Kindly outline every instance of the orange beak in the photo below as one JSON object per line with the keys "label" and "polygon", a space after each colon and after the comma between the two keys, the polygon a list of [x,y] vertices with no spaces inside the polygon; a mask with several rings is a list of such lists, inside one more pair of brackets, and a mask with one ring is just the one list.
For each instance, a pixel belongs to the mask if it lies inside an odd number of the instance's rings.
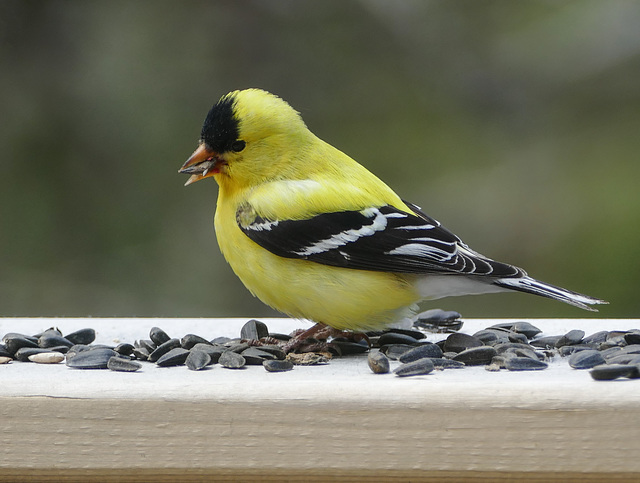
{"label": "orange beak", "polygon": [[198,147],[180,169],[178,173],[191,174],[190,178],[186,181],[185,186],[195,182],[212,176],[220,172],[220,167],[224,162],[215,152],[207,150],[204,144],[200,144]]}

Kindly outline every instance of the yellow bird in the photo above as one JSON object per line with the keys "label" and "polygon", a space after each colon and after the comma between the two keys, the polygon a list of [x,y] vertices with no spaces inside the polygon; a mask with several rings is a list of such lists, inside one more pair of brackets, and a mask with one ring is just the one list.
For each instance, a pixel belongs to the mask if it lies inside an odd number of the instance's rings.
{"label": "yellow bird", "polygon": [[338,329],[361,331],[382,328],[410,315],[416,302],[448,296],[516,290],[551,298],[588,310],[595,310],[588,305],[607,302],[535,280],[518,267],[492,260],[472,250],[455,235],[414,205],[403,200],[382,181],[347,155],[315,136],[292,107],[279,97],[258,88],[227,93],[212,107],[205,119],[198,147],[178,172],[191,175],[186,185],[212,176],[220,184],[214,223],[220,250],[234,271],[251,293],[273,308],[295,318],[303,318]]}

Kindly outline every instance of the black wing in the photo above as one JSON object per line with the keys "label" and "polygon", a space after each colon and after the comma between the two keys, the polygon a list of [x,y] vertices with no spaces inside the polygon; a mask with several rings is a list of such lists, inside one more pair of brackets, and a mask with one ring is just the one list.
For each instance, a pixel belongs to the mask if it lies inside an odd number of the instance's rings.
{"label": "black wing", "polygon": [[327,265],[356,269],[416,274],[431,273],[441,273],[476,275],[486,275],[497,278],[519,276],[523,274],[522,270],[507,264],[494,261],[473,251],[456,236],[414,205],[407,203],[413,212],[406,212],[391,206],[373,207],[358,211],[346,211],[321,214],[305,220],[270,220],[258,217],[250,206],[244,205],[237,213],[238,226],[247,236],[262,247],[281,257],[304,259]]}

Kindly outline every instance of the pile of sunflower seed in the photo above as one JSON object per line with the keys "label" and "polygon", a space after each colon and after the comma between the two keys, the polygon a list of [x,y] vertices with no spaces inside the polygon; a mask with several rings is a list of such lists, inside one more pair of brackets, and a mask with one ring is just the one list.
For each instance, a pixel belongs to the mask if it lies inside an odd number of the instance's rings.
{"label": "pile of sunflower seed", "polygon": [[375,374],[389,372],[389,359],[402,363],[394,372],[399,376],[425,375],[436,369],[461,368],[468,366],[484,366],[487,371],[526,371],[546,369],[550,360],[556,357],[567,358],[570,366],[575,369],[589,369],[593,380],[611,380],[619,378],[640,379],[640,330],[620,331],[600,331],[587,336],[584,331],[576,329],[560,335],[539,337],[541,330],[528,322],[502,323],[490,326],[471,335],[455,332],[461,327],[454,323],[460,320],[460,314],[436,309],[418,315],[413,327],[434,329],[434,319],[439,327],[446,327],[445,332],[454,332],[437,343],[423,342],[419,332],[405,333],[417,339],[413,342],[406,337],[402,342],[396,334],[383,333],[378,340],[379,350],[369,352],[368,365]]}
{"label": "pile of sunflower seed", "polygon": [[[286,354],[282,347],[292,336],[283,334],[271,333],[263,322],[251,320],[244,325],[238,338],[219,337],[209,341],[193,333],[174,339],[159,327],[152,327],[148,338],[112,346],[95,344],[95,329],[88,328],[64,335],[55,327],[33,336],[16,333],[5,334],[0,345],[0,364],[9,362],[64,363],[72,369],[107,369],[124,372],[139,371],[146,362],[162,367],[185,365],[191,370],[198,371],[214,364],[230,369],[239,369],[249,365],[261,365],[269,372],[291,371],[296,365],[326,364],[332,357],[344,357],[368,352],[368,365],[377,374],[390,373],[390,359],[401,363],[393,372],[400,377],[424,375],[436,370],[483,366],[489,371],[519,371],[544,370],[553,357],[567,358],[570,366],[576,369],[589,369],[594,380],[610,380],[618,378],[640,379],[640,330],[620,331],[601,331],[587,336],[582,330],[573,330],[561,335],[540,337],[541,330],[527,322],[504,323],[491,326],[470,335],[458,332],[463,323],[459,313],[434,309],[417,315],[412,329],[389,329],[382,331],[371,331],[357,337],[335,337],[325,341],[310,341],[309,346],[323,349],[310,352]],[[443,339],[435,343],[427,341],[425,332],[443,333]]]}

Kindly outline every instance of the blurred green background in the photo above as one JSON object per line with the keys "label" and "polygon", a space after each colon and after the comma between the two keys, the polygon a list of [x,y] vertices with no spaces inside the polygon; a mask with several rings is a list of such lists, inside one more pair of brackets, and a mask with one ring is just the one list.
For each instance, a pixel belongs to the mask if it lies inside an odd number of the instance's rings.
{"label": "blurred green background", "polygon": [[[246,291],[219,254],[212,224],[217,188],[213,180],[183,188],[186,177],[176,172],[195,147],[205,113],[220,96],[237,88],[260,87],[280,95],[300,111],[311,130],[371,169],[406,199],[418,204],[482,254],[522,266],[537,278],[611,301],[596,317],[640,317],[640,193],[640,3],[636,1],[372,1],[46,1],[0,0],[0,316],[262,316],[275,314]],[[553,301],[519,293],[442,299],[424,306],[458,310],[466,316],[579,317],[594,315]]]}

